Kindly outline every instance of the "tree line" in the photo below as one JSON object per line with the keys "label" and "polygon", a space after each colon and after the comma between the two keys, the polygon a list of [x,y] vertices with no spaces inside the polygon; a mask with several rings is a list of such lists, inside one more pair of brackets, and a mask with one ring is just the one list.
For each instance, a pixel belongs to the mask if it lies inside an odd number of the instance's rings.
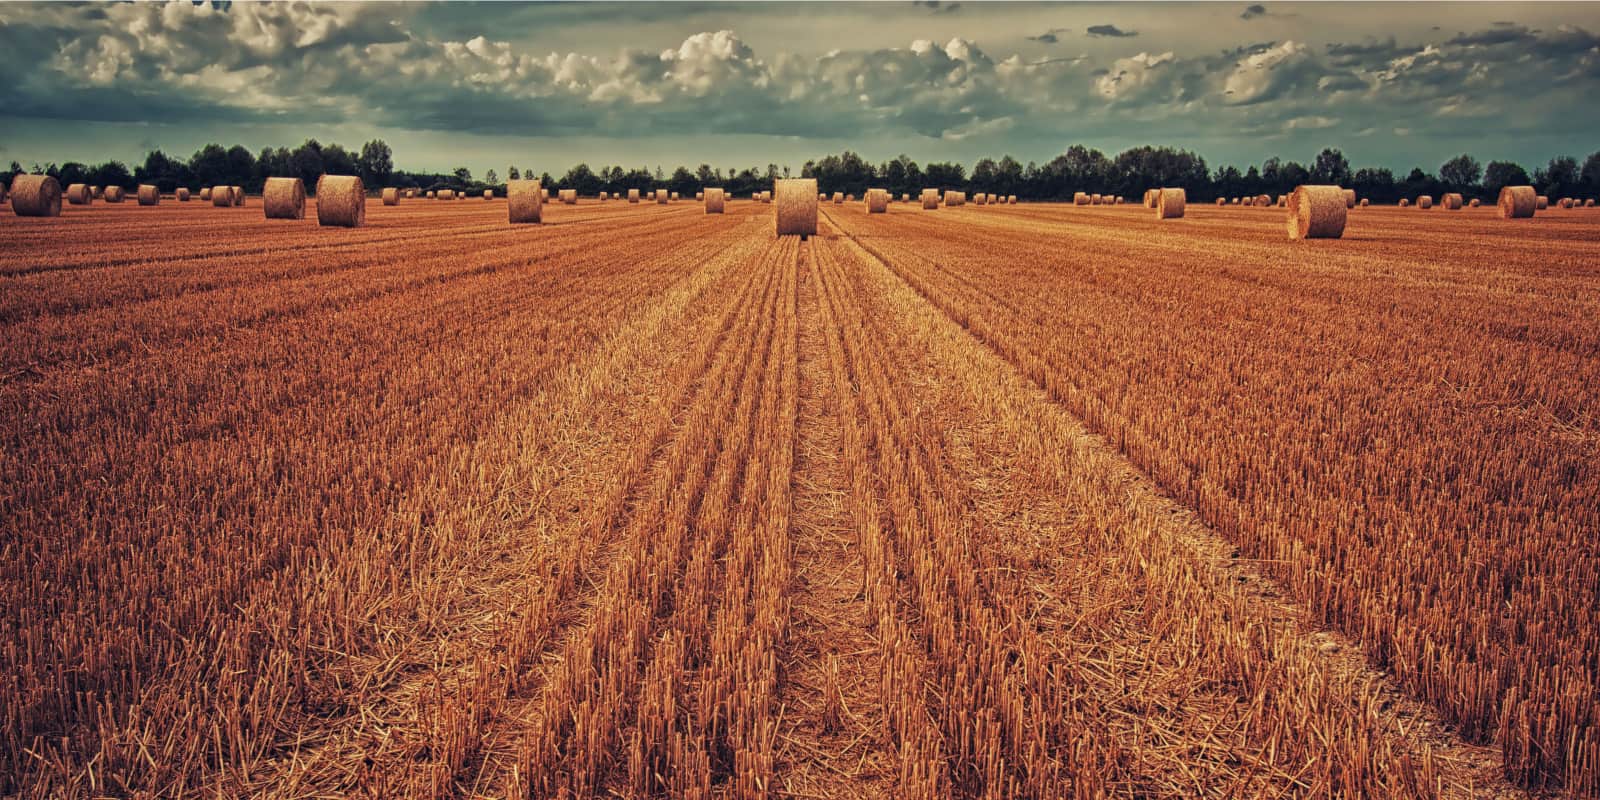
{"label": "tree line", "polygon": [[[1490,161],[1486,166],[1467,153],[1449,159],[1431,173],[1418,166],[1402,177],[1383,167],[1353,168],[1339,149],[1325,148],[1306,164],[1273,156],[1259,165],[1209,167],[1203,157],[1180,148],[1141,146],[1110,156],[1096,149],[1075,144],[1048,162],[1023,164],[1011,156],[978,159],[969,172],[961,162],[932,162],[922,165],[904,155],[876,165],[850,151],[804,162],[798,176],[817,178],[819,191],[864,194],[867,188],[885,188],[895,194],[916,194],[926,187],[1010,195],[1032,200],[1067,200],[1078,191],[1134,197],[1153,187],[1184,187],[1192,201],[1206,202],[1215,198],[1283,194],[1304,183],[1342,185],[1375,202],[1452,192],[1493,201],[1502,186],[1531,184],[1549,196],[1600,197],[1600,151],[1581,162],[1570,156],[1557,156],[1531,173],[1512,161]],[[321,174],[359,175],[370,190],[393,185],[398,188],[476,190],[505,187],[494,168],[477,178],[464,166],[445,174],[396,170],[390,146],[378,138],[355,150],[310,139],[295,148],[267,147],[254,154],[242,145],[207,144],[185,161],[155,149],[134,169],[114,160],[95,165],[72,162],[33,166],[30,172],[54,175],[60,182],[133,187],[151,182],[167,193],[181,186],[239,185],[258,193],[268,177],[300,177],[310,192]],[[660,168],[605,166],[597,170],[582,162],[559,177],[508,166],[504,179],[539,178],[552,190],[570,188],[590,196],[606,191],[665,189],[689,196],[707,186],[719,186],[739,196],[770,187],[774,179],[791,176],[791,168],[774,165],[744,167],[678,166],[669,173]],[[12,162],[4,180],[24,171],[20,164]]]}

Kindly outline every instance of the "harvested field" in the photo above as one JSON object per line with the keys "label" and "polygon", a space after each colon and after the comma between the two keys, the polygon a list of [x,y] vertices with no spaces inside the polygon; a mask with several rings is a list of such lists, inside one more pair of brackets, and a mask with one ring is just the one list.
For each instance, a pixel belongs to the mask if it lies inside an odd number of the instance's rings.
{"label": "harvested field", "polygon": [[1283,212],[1193,204],[1165,223],[1142,204],[863,209],[820,203],[816,235],[774,237],[776,204],[545,204],[539,225],[509,225],[502,203],[369,205],[362,228],[318,227],[313,197],[304,220],[271,220],[194,203],[65,206],[60,217],[22,218],[0,207],[0,475],[0,794],[24,796],[297,797],[1520,797],[1526,789],[1600,793],[1600,540],[1600,333],[1600,211],[1580,207],[1509,222],[1488,206],[1435,215],[1373,205],[1350,217],[1341,239],[1287,241]]}

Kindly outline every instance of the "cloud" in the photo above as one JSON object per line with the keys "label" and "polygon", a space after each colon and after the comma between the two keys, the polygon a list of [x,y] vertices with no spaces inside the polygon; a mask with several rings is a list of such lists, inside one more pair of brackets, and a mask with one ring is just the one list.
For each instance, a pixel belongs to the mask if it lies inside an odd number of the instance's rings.
{"label": "cloud", "polygon": [[950,2],[947,0],[912,0],[913,6],[925,8],[935,13],[951,13],[957,11],[961,6],[961,2]]}
{"label": "cloud", "polygon": [[1524,26],[1495,23],[1494,27],[1470,34],[1459,34],[1448,42],[1453,45],[1464,46],[1492,46],[1531,41],[1536,38],[1534,32]]}
{"label": "cloud", "polygon": [[1036,41],[1048,44],[1055,44],[1059,42],[1059,34],[1069,32],[1069,28],[1053,28],[1039,35],[1025,37],[1031,41]]}
{"label": "cloud", "polygon": [[1107,37],[1120,38],[1133,37],[1138,35],[1138,31],[1124,31],[1111,24],[1090,25],[1086,30],[1086,35],[1093,37]]}
{"label": "cloud", "polygon": [[1267,10],[1263,4],[1253,4],[1246,7],[1239,17],[1242,19],[1248,20],[1267,15]]}

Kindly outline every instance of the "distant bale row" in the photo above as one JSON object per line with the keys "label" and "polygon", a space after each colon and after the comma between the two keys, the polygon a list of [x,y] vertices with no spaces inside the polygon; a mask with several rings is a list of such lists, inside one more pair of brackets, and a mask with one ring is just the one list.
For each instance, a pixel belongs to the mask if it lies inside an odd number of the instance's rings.
{"label": "distant bale row", "polygon": [[776,235],[797,235],[807,237],[816,234],[819,197],[816,179],[796,178],[792,179],[780,179],[775,182],[774,192],[776,204]]}
{"label": "distant bale row", "polygon": [[627,199],[629,203],[636,204],[640,202],[640,193],[638,189],[628,189]]}

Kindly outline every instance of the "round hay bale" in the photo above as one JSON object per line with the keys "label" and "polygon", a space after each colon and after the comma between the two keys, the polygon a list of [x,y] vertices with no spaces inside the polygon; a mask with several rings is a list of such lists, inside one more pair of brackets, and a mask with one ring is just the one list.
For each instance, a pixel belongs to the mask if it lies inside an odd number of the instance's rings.
{"label": "round hay bale", "polygon": [[188,202],[191,198],[191,190],[184,187],[177,188],[175,193],[176,199],[180,202]]}
{"label": "round hay bale", "polygon": [[1296,188],[1289,198],[1286,230],[1290,239],[1340,238],[1346,225],[1348,206],[1348,196],[1342,188],[1335,185],[1303,185]]}
{"label": "round hay bale", "polygon": [[437,199],[437,194],[436,190],[428,190],[425,195],[427,199]]}
{"label": "round hay bale", "polygon": [[1186,204],[1186,191],[1181,188],[1163,188],[1155,191],[1155,207],[1157,219],[1172,219],[1184,217]]}
{"label": "round hay bale", "polygon": [[1249,207],[1254,205],[1254,198],[1250,197],[1243,197],[1241,203],[1242,206]]}
{"label": "round hay bale", "polygon": [[1536,191],[1532,186],[1507,186],[1502,188],[1497,200],[1499,216],[1508,219],[1533,217],[1538,207]]}
{"label": "round hay bale", "polygon": [[575,189],[562,189],[558,191],[558,196],[561,203],[574,206],[577,202],[577,194]]}
{"label": "round hay bale", "polygon": [[1403,208],[1410,206],[1410,201],[1405,198],[1401,198],[1398,202],[1398,206]]}
{"label": "round hay bale", "polygon": [[1544,195],[1537,195],[1535,199],[1535,206],[1536,210],[1546,210],[1548,207],[1548,197]]}
{"label": "round hay bale", "polygon": [[599,201],[603,202],[609,199],[608,192],[602,190],[598,196]]}
{"label": "round hay bale", "polygon": [[939,206],[939,193],[937,189],[926,188],[921,191],[920,198],[923,210],[936,210]]}
{"label": "round hay bale", "polygon": [[324,174],[318,180],[316,193],[318,223],[322,226],[333,226],[353,228],[363,226],[365,219],[365,189],[359,177],[330,175]]}
{"label": "round hay bale", "polygon": [[1262,207],[1268,207],[1272,205],[1272,199],[1270,195],[1266,194],[1261,194],[1256,197],[1256,205]]}
{"label": "round hay bale", "polygon": [[200,200],[205,201],[211,201],[213,192],[212,187],[203,187],[200,192]]}
{"label": "round hay bale", "polygon": [[1574,207],[1574,202],[1572,198],[1568,197],[1566,198],[1562,198],[1560,202],[1560,207],[1564,209],[1570,209]]}
{"label": "round hay bale", "polygon": [[669,196],[667,192],[663,190],[658,190],[655,194],[655,199],[657,204],[669,204]]}
{"label": "round hay bale", "polygon": [[444,190],[439,190],[437,194],[438,199],[443,200],[455,200],[455,191],[452,189],[446,189]]}
{"label": "round hay bale", "polygon": [[68,204],[73,205],[91,205],[94,197],[88,185],[80,183],[69,184],[64,195]]}
{"label": "round hay bale", "polygon": [[1441,206],[1446,210],[1460,210],[1464,205],[1463,196],[1459,193],[1445,193],[1441,198]]}
{"label": "round hay bale", "polygon": [[842,204],[844,201],[844,196],[842,192],[833,192],[831,199],[832,203],[837,204]]}
{"label": "round hay bale", "polygon": [[1359,202],[1358,206],[1364,208],[1369,206],[1369,198],[1362,198]]}
{"label": "round hay bale", "polygon": [[[267,179],[262,192],[264,215],[265,219],[279,219],[300,220],[304,219],[306,195],[303,180],[297,177],[273,177]],[[321,213],[322,199],[319,192],[319,218]],[[389,205],[388,198],[389,190],[385,190],[385,203]]]}
{"label": "round hay bale", "polygon": [[1110,202],[1114,205],[1120,205],[1125,202],[1123,197],[1119,196],[1113,196]]}
{"label": "round hay bale", "polygon": [[674,191],[670,193],[670,200],[675,202],[679,200],[680,196],[679,192]]}
{"label": "round hay bale", "polygon": [[515,224],[533,224],[542,222],[542,209],[544,198],[540,179],[520,179],[507,181],[507,191],[509,222]]}
{"label": "round hay bale", "polygon": [[760,198],[761,202],[770,204],[773,200],[773,193],[769,190],[765,190],[759,194],[761,194]]}
{"label": "round hay bale", "polygon": [[1352,189],[1343,189],[1347,209],[1355,208],[1357,203],[1357,197],[1356,192]]}
{"label": "round hay bale", "polygon": [[1595,206],[1595,200],[1592,198],[1584,200],[1584,208],[1591,208]]}
{"label": "round hay bale", "polygon": [[900,202],[904,203],[906,202],[910,202],[910,197],[909,193],[902,193],[900,196]]}
{"label": "round hay bale", "polygon": [[1220,207],[1226,205],[1226,198],[1218,197],[1215,201],[1215,205]]}
{"label": "round hay bale", "polygon": [[965,205],[966,201],[966,196],[965,192],[947,190],[944,195],[944,203],[946,206],[957,207]]}
{"label": "round hay bale", "polygon": [[1100,205],[1102,201],[1102,194],[1094,193],[1090,195],[1090,205]]}
{"label": "round hay bale", "polygon": [[630,203],[636,204],[640,202],[640,193],[638,189],[628,189],[627,200]]}
{"label": "round hay bale", "polygon": [[103,199],[104,186],[95,185],[91,187],[93,197],[97,199]]}
{"label": "round hay bale", "polygon": [[486,201],[492,201],[494,198],[494,189],[485,189],[483,193],[483,199]]}
{"label": "round hay bale", "polygon": [[824,195],[825,194],[819,192],[818,194],[818,198],[819,202],[824,201],[828,198]]}
{"label": "round hay bale", "polygon": [[977,206],[983,206],[987,204],[987,194],[979,192],[973,196],[973,203]]}
{"label": "round hay bale", "polygon": [[695,192],[695,201],[703,201],[705,197],[704,190]]}
{"label": "round hay bale", "polygon": [[550,198],[550,193],[548,189],[541,187],[541,196],[543,201],[548,201]]}
{"label": "round hay bale", "polygon": [[209,197],[214,207],[232,207],[231,187],[223,186],[214,186],[209,191]]}
{"label": "round hay bale", "polygon": [[804,237],[815,235],[817,229],[818,201],[817,183],[815,178],[776,179],[773,192],[776,202],[776,232],[778,236],[797,235]]}
{"label": "round hay bale", "polygon": [[1433,205],[1433,200],[1432,196],[1426,195],[1422,195],[1417,198],[1416,206],[1420,209],[1430,209]]}
{"label": "round hay bale", "polygon": [[708,188],[699,193],[703,201],[706,214],[724,214],[726,198],[724,190],[720,188]]}
{"label": "round hay bale", "polygon": [[1480,207],[1480,200],[1477,198],[1472,198],[1468,204],[1470,208],[1476,208]]}
{"label": "round hay bale", "polygon": [[21,174],[14,177],[11,184],[9,194],[11,206],[14,214],[20,217],[56,217],[60,215],[62,203],[62,191],[57,179],[48,175]]}
{"label": "round hay bale", "polygon": [[1286,209],[1288,201],[1288,195],[1284,194],[1277,195],[1276,206]]}
{"label": "round hay bale", "polygon": [[154,206],[159,204],[160,196],[159,190],[157,186],[146,184],[142,184],[137,187],[137,204],[141,206]]}
{"label": "round hay bale", "polygon": [[865,196],[867,212],[868,214],[886,213],[888,208],[890,196],[887,190],[883,189],[868,189]]}
{"label": "round hay bale", "polygon": [[398,189],[390,187],[385,187],[381,193],[381,199],[382,205],[389,206],[396,206],[399,204],[400,196]]}
{"label": "round hay bale", "polygon": [[1160,190],[1156,189],[1146,189],[1143,195],[1143,204],[1145,208],[1154,209],[1156,206],[1156,200]]}
{"label": "round hay bale", "polygon": [[119,186],[106,186],[103,192],[103,198],[106,203],[122,203],[125,198],[125,191],[123,187]]}
{"label": "round hay bale", "polygon": [[241,207],[246,205],[247,196],[243,187],[235,185],[231,187],[233,200],[236,207]]}

